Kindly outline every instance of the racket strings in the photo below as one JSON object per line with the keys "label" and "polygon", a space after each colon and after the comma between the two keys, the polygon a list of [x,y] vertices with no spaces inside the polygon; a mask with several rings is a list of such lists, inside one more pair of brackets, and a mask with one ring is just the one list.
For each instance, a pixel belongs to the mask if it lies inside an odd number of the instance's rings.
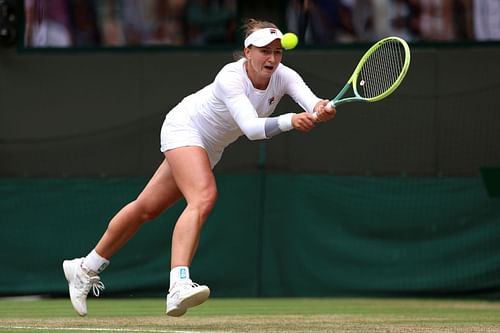
{"label": "racket strings", "polygon": [[371,54],[362,67],[358,76],[357,83],[357,90],[360,96],[364,98],[373,98],[381,95],[390,89],[402,74],[405,63],[405,53],[404,46],[398,41],[394,40],[390,40],[383,44],[372,54]]}

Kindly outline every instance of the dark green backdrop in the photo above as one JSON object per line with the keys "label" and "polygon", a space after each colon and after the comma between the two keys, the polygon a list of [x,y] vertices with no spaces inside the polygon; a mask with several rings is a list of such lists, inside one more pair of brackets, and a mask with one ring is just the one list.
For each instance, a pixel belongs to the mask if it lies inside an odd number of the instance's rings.
{"label": "dark green backdrop", "polygon": [[[244,175],[218,174],[219,202],[204,229],[199,250],[192,267],[193,278],[211,286],[214,296],[316,296],[339,295],[464,295],[496,297],[500,291],[500,205],[498,200],[488,197],[480,178],[352,177],[253,173]],[[15,179],[0,180],[0,210],[2,214],[0,295],[37,294],[63,294],[67,288],[61,268],[62,259],[85,255],[90,250],[104,230],[110,217],[141,190],[148,178],[131,178]],[[184,204],[180,203],[155,221],[145,225],[134,239],[112,260],[112,264],[102,275],[109,295],[159,295],[167,290],[169,269],[170,236],[173,225]]]}
{"label": "dark green backdrop", "polygon": [[[343,105],[334,120],[306,134],[292,131],[260,144],[243,138],[229,147],[216,170],[221,198],[203,231],[199,252],[191,268],[197,281],[209,284],[215,296],[431,295],[465,295],[497,297],[500,286],[500,199],[487,196],[479,169],[500,167],[500,115],[498,104],[500,89],[499,44],[452,45],[412,45],[412,65],[403,83],[393,95],[377,103]],[[137,195],[160,162],[159,131],[166,113],[185,96],[211,82],[221,67],[232,59],[232,50],[135,50],[131,52],[19,52],[13,49],[0,49],[0,295],[61,294],[67,291],[61,268],[62,259],[86,255],[98,240],[112,215]],[[109,294],[163,294],[168,284],[170,233],[181,208],[180,204],[144,228],[115,258],[102,276]],[[360,45],[346,48],[305,49],[300,47],[284,54],[283,62],[297,70],[318,97],[332,98],[343,85],[366,48]],[[278,106],[277,113],[301,111],[297,105],[286,97]]]}

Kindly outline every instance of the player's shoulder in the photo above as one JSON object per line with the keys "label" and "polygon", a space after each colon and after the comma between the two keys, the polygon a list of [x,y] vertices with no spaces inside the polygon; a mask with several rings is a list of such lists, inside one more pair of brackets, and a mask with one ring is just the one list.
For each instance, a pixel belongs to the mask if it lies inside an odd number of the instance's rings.
{"label": "player's shoulder", "polygon": [[292,68],[282,63],[280,63],[275,73],[280,79],[285,80],[292,81],[298,79],[300,79],[300,76],[297,71],[296,71]]}
{"label": "player's shoulder", "polygon": [[244,59],[239,59],[239,60],[228,63],[222,67],[222,68],[219,72],[219,74],[237,75],[241,75],[243,71],[243,67]]}
{"label": "player's shoulder", "polygon": [[244,77],[245,73],[242,60],[238,60],[224,65],[217,75],[215,79],[215,83],[221,85],[238,85],[245,80],[241,79]]}
{"label": "player's shoulder", "polygon": [[227,64],[223,66],[216,76],[213,85],[213,89],[215,94],[219,96],[227,94],[231,94],[244,88],[245,82],[244,77],[245,73],[242,60],[238,60]]}

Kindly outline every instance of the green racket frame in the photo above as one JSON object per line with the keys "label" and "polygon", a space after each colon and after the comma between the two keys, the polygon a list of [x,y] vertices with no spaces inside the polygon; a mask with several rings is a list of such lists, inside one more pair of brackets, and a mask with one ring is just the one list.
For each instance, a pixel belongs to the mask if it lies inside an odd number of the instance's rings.
{"label": "green racket frame", "polygon": [[[406,41],[399,37],[391,36],[383,39],[374,44],[363,56],[359,62],[349,80],[335,98],[330,101],[331,105],[335,107],[342,104],[352,102],[373,102],[378,101],[390,95],[400,84],[404,78],[409,68],[411,56],[410,49]],[[357,90],[358,76],[361,70],[371,55],[377,51],[383,45],[391,41],[398,41],[403,46],[405,58],[401,71],[393,84],[389,88],[379,95],[369,98],[361,97]],[[352,85],[353,91],[355,96],[352,97],[342,98]]]}

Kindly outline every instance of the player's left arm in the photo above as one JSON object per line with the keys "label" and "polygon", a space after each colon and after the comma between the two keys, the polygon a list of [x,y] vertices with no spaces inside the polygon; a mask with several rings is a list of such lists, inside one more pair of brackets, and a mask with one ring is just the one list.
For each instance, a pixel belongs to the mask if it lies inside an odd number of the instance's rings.
{"label": "player's left arm", "polygon": [[280,82],[283,86],[285,93],[289,95],[303,110],[307,112],[312,114],[317,103],[321,101],[322,99],[316,96],[302,78],[296,71],[291,68],[281,64],[276,73],[275,73],[279,78]]}
{"label": "player's left arm", "polygon": [[304,132],[308,132],[315,127],[316,123],[316,117],[311,113],[306,112],[303,112],[295,114],[292,117],[292,125],[294,129]]}

